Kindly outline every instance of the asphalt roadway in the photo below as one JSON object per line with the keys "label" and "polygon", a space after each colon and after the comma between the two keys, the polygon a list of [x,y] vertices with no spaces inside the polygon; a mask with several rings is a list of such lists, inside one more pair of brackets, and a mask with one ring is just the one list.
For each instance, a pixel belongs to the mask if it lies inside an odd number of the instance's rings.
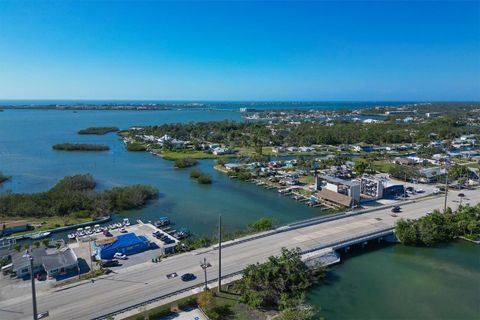
{"label": "asphalt roadway", "polygon": [[[90,319],[108,314],[145,301],[203,282],[203,271],[199,265],[205,256],[213,267],[207,269],[210,280],[218,276],[218,263],[217,250],[210,248],[177,255],[166,259],[159,263],[148,262],[121,269],[115,273],[99,278],[95,282],[85,281],[58,288],[43,288],[37,293],[38,312],[49,311],[49,319]],[[435,209],[443,209],[444,198],[438,197],[416,201],[402,206],[402,212],[396,217],[392,216],[389,208],[380,208],[374,211],[279,233],[224,248],[222,252],[222,275],[239,272],[248,264],[265,261],[267,257],[278,254],[282,247],[292,248],[297,247],[306,250],[320,247],[333,242],[339,242],[371,232],[392,227],[399,218],[418,218]],[[11,296],[3,294],[0,303],[0,319],[32,319],[31,292],[25,285],[21,295],[15,289]],[[480,202],[480,190],[462,191],[467,196],[463,199],[464,203],[476,204]],[[457,192],[449,192],[449,206],[454,209],[458,206]],[[198,278],[189,282],[182,282],[180,275],[188,272],[194,273]],[[166,275],[175,271],[180,276],[167,280]]]}

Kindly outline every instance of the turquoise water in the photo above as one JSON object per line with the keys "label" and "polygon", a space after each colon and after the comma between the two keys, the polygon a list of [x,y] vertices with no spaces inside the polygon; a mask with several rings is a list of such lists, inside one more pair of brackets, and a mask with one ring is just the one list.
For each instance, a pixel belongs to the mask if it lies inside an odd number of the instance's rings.
{"label": "turquoise water", "polygon": [[343,263],[332,268],[325,285],[317,286],[308,293],[308,301],[321,309],[320,314],[328,320],[351,319],[429,319],[463,320],[480,318],[480,246],[462,241],[443,246],[434,248],[417,248],[400,245],[392,245],[381,249],[377,248],[371,251],[361,250],[352,255],[346,257]]}
{"label": "turquoise water", "polygon": [[[283,223],[320,215],[320,210],[311,208],[279,195],[274,191],[264,189],[248,183],[233,180],[214,170],[212,160],[200,161],[199,168],[213,176],[215,182],[211,185],[200,185],[190,179],[188,169],[181,170],[173,169],[172,163],[145,152],[127,152],[117,134],[109,134],[101,136],[85,135],[78,135],[77,130],[92,126],[116,126],[123,129],[133,125],[143,125],[176,122],[202,121],[227,119],[240,120],[240,113],[228,111],[181,111],[177,110],[159,111],[71,111],[50,110],[46,111],[34,110],[6,110],[0,114],[0,169],[4,174],[12,176],[12,180],[0,186],[0,192],[11,190],[15,192],[35,192],[47,190],[64,176],[83,173],[92,173],[97,180],[100,188],[140,183],[154,185],[160,190],[161,198],[142,209],[122,214],[134,219],[153,220],[163,215],[167,215],[179,226],[188,227],[193,233],[206,235],[214,232],[219,214],[223,214],[223,220],[228,230],[239,229],[264,216],[270,216]],[[50,148],[54,144],[64,142],[104,143],[110,146],[111,150],[107,152],[69,152],[55,151]]]}

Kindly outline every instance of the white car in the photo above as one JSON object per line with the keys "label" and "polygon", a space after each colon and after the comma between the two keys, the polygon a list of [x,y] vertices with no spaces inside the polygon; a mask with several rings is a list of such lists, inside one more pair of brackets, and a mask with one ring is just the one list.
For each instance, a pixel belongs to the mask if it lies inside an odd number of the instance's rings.
{"label": "white car", "polygon": [[114,254],[113,258],[115,259],[119,259],[123,260],[127,259],[127,256],[125,254],[118,252]]}

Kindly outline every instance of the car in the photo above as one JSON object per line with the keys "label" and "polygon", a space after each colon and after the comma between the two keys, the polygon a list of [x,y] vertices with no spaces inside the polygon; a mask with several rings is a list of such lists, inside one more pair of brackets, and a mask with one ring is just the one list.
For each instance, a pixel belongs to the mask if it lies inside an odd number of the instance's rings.
{"label": "car", "polygon": [[103,233],[104,236],[108,237],[112,237],[113,235],[107,230],[106,229]]}
{"label": "car", "polygon": [[186,273],[181,276],[182,281],[187,282],[187,281],[191,281],[197,278],[196,277],[193,273]]}
{"label": "car", "polygon": [[423,193],[426,191],[424,189],[418,188],[420,189],[415,189],[415,192],[418,193]]}
{"label": "car", "polygon": [[126,260],[127,258],[127,256],[125,254],[118,252],[114,254],[114,258],[117,259]]}
{"label": "car", "polygon": [[37,274],[35,275],[37,276],[35,276],[38,281],[42,281],[46,280],[47,276],[46,272],[41,272]]}
{"label": "car", "polygon": [[402,209],[398,206],[394,206],[391,210],[391,212],[396,213],[400,212],[401,210]]}
{"label": "car", "polygon": [[104,260],[101,262],[101,266],[104,267],[112,267],[117,266],[119,265],[119,261],[114,259],[110,260]]}

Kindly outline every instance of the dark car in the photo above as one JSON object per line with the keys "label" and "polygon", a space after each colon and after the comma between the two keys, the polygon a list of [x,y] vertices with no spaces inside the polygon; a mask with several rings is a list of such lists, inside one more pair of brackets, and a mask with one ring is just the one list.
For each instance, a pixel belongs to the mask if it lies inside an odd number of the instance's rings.
{"label": "dark car", "polygon": [[117,266],[119,265],[119,261],[114,259],[112,260],[104,260],[101,262],[101,266],[104,267],[112,267]]}
{"label": "dark car", "polygon": [[401,210],[402,209],[398,206],[394,206],[391,210],[391,212],[396,213],[400,212]]}
{"label": "dark car", "polygon": [[196,277],[194,274],[190,273],[186,273],[181,276],[182,281],[191,281],[197,278]]}

